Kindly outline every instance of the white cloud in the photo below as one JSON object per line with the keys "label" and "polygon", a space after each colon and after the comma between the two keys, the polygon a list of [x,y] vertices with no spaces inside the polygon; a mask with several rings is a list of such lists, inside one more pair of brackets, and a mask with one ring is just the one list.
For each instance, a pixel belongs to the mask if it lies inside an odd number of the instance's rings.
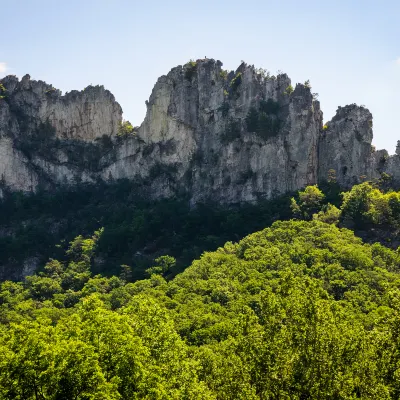
{"label": "white cloud", "polygon": [[5,73],[7,69],[7,64],[4,62],[0,62],[0,74]]}

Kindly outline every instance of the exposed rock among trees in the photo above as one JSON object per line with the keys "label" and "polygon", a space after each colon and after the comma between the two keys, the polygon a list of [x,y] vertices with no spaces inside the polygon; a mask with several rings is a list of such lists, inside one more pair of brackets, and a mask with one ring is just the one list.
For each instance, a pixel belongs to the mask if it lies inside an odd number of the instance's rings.
{"label": "exposed rock among trees", "polygon": [[330,170],[335,170],[338,182],[344,186],[349,186],[366,178],[377,178],[384,172],[392,176],[394,183],[400,183],[400,158],[399,154],[389,157],[387,151],[375,151],[372,145],[372,115],[367,109],[354,105],[339,108],[335,117],[323,127],[320,103],[315,99],[307,82],[293,87],[287,74],[273,76],[244,63],[235,71],[224,71],[220,61],[205,59],[190,62],[172,69],[167,75],[159,78],[148,101],[146,117],[141,126],[135,128],[122,121],[122,110],[112,94],[101,86],[89,87],[82,91],[73,91],[62,96],[60,92],[44,82],[31,80],[28,74],[20,81],[12,75],[0,80],[0,173],[3,185],[13,190],[33,191],[40,187],[49,188],[81,182],[126,178],[133,180],[140,191],[152,198],[169,197],[186,193],[193,203],[210,199],[223,203],[252,202],[262,198],[270,198],[326,179]]}

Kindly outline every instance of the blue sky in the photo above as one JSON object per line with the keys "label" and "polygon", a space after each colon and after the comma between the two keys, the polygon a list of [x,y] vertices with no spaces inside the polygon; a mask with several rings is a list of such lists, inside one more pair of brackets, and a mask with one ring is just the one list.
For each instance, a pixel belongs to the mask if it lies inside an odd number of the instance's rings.
{"label": "blue sky", "polygon": [[264,1],[206,0],[201,1],[73,0],[0,0],[1,19],[0,28],[0,77],[11,73],[20,77],[27,73],[34,79],[44,80],[65,92],[74,89],[82,89],[89,84],[102,84],[114,94],[124,110],[124,117],[137,126],[142,122],[145,112],[145,104],[158,77],[166,73],[173,67],[193,59],[207,57],[222,60],[225,69],[235,69],[242,60],[275,73],[279,70],[287,73],[294,83],[310,80],[314,92],[318,92],[325,121],[330,119],[339,105],[353,103],[364,104],[374,115],[374,144],[379,148],[387,148],[392,154],[400,134],[397,117],[400,112],[400,2],[393,0],[350,0],[344,1],[308,0]]}

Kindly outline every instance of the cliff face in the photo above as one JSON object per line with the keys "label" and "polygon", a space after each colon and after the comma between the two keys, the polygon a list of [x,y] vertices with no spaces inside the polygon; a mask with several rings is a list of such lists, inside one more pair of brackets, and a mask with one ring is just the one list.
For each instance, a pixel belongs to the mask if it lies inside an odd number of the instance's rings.
{"label": "cliff face", "polygon": [[385,151],[374,152],[372,146],[372,115],[364,108],[353,105],[339,108],[335,117],[323,127],[319,102],[314,99],[309,87],[299,84],[293,89],[289,78],[284,74],[272,77],[243,63],[235,72],[223,71],[221,62],[207,59],[177,67],[158,79],[147,104],[147,114],[141,126],[132,133],[123,134],[119,129],[123,111],[110,92],[101,87],[89,87],[81,92],[73,91],[63,96],[51,86],[26,76],[20,81],[11,75],[0,81],[5,89],[0,104],[0,173],[3,184],[14,190],[32,191],[41,186],[51,189],[54,185],[72,184],[77,181],[91,181],[127,178],[135,181],[139,190],[154,198],[186,194],[195,202],[211,199],[223,203],[249,202],[262,198],[268,198],[304,187],[328,176],[329,170],[334,169],[340,183],[347,186],[357,182],[364,176],[370,178],[379,177],[382,172],[387,172],[400,182],[400,155],[389,157]]}

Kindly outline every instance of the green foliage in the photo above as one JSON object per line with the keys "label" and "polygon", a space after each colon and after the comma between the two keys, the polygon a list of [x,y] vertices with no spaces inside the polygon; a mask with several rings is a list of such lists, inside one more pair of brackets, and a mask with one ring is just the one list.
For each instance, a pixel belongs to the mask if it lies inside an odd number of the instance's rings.
{"label": "green foliage", "polygon": [[176,265],[176,259],[173,257],[167,255],[156,258],[155,261],[154,259],[156,265],[146,270],[147,275],[150,276],[153,274],[157,274],[164,275],[171,271]]}
{"label": "green foliage", "polygon": [[[287,221],[274,223],[271,227],[250,235],[237,243],[227,242],[215,252],[205,254],[182,273],[168,282],[162,276],[154,274],[148,279],[133,283],[114,277],[88,276],[78,285],[59,286],[70,272],[87,271],[104,232],[97,232],[89,238],[79,236],[72,240],[63,261],[51,260],[42,274],[30,277],[24,283],[2,282],[0,288],[0,399],[186,399],[191,400],[282,399],[374,399],[397,400],[399,396],[400,334],[400,254],[378,244],[366,245],[350,231],[318,221]],[[165,272],[173,268],[174,257],[165,256],[157,259],[155,265]],[[303,202],[319,197],[307,190]]]}
{"label": "green foliage", "polygon": [[[339,219],[341,214],[341,212],[338,208],[331,204],[329,204],[325,207],[323,207],[323,209],[319,212],[317,214],[313,214],[313,219],[316,220],[331,224],[337,225],[339,223]],[[295,206],[295,211],[298,212],[297,208]]]}
{"label": "green foliage", "polygon": [[197,69],[197,62],[193,60],[191,60],[185,64],[184,67],[185,78],[190,81],[192,80],[196,73]]}
{"label": "green foliage", "polygon": [[291,96],[290,95],[294,92],[294,89],[292,85],[290,83],[285,90],[284,94],[287,95]]}
{"label": "green foliage", "polygon": [[256,68],[255,71],[256,74],[261,76],[262,79],[270,80],[271,76],[270,72],[265,69],[261,68]]}
{"label": "green foliage", "polygon": [[58,90],[52,87],[48,89],[45,91],[45,92],[46,95],[50,95],[56,93],[57,91]]}
{"label": "green foliage", "polygon": [[[54,162],[59,162],[58,158],[61,151],[67,158],[69,163],[93,171],[99,170],[99,163],[100,159],[105,153],[109,153],[113,148],[113,141],[109,135],[104,135],[97,139],[95,143],[71,139],[65,139],[61,140],[55,136],[55,129],[49,120],[38,123],[32,120],[27,115],[20,118],[23,122],[21,129],[25,132],[15,140],[15,144],[18,149],[24,153],[28,160],[31,160],[34,155],[38,155],[46,160]],[[134,133],[128,134],[133,135]]]}
{"label": "green foliage", "polygon": [[224,132],[221,136],[221,142],[225,144],[228,144],[241,137],[241,129],[240,122],[236,120],[230,118],[226,125],[225,131]]}
{"label": "green foliage", "polygon": [[334,170],[329,170],[327,181],[321,184],[324,193],[316,186],[309,186],[298,193],[298,199],[291,198],[291,208],[293,215],[297,218],[308,220],[314,219],[329,223],[351,228],[365,240],[371,242],[379,241],[394,248],[398,243],[398,236],[400,232],[400,193],[390,190],[385,193],[378,186],[385,187],[390,177],[383,177],[374,183],[366,182],[355,186],[348,192],[340,193],[340,189],[336,181],[336,174]]}
{"label": "green foliage", "polygon": [[239,71],[231,81],[229,85],[231,89],[233,92],[237,92],[237,91],[239,87],[242,82],[242,73],[240,72]]}
{"label": "green foliage", "polygon": [[280,108],[280,106],[278,102],[273,100],[274,99],[270,98],[266,101],[264,100],[260,100],[259,108],[261,112],[263,112],[267,114],[272,114],[277,115]]}
{"label": "green foliage", "polygon": [[319,189],[317,185],[312,186],[307,186],[304,191],[298,191],[298,202],[293,197],[291,200],[291,208],[294,215],[298,217],[303,219],[308,220],[312,219],[313,214],[319,211],[321,207],[325,196],[321,190]]}
{"label": "green foliage", "polygon": [[0,83],[0,99],[2,99],[6,97],[6,91],[7,91],[3,84]]}
{"label": "green foliage", "polygon": [[132,136],[133,136],[136,134],[135,129],[131,123],[129,121],[125,120],[120,122],[118,128],[117,137],[122,138],[126,138]]}
{"label": "green foliage", "polygon": [[269,115],[264,112],[259,113],[257,129],[256,133],[265,140],[278,134],[280,129],[281,124],[279,119],[273,116]]}
{"label": "green foliage", "polygon": [[256,132],[259,136],[266,140],[271,137],[275,136],[279,132],[280,126],[280,121],[277,115],[280,107],[278,102],[276,102],[272,99],[268,99],[267,101],[261,99],[259,106],[259,112],[256,107],[251,107],[245,119],[248,132]]}
{"label": "green foliage", "polygon": [[29,134],[27,133],[18,138],[16,145],[25,155],[29,159],[31,158],[33,153],[41,155],[46,155],[48,158],[48,154],[51,147],[53,147],[56,142],[55,135],[55,128],[51,124],[49,120],[46,120],[46,122],[40,122],[36,128]]}
{"label": "green foliage", "polygon": [[[180,271],[205,250],[212,250],[229,240],[236,240],[250,233],[269,225],[278,218],[286,219],[291,217],[288,195],[269,201],[261,200],[256,204],[246,204],[229,207],[218,205],[211,202],[192,207],[185,198],[153,201],[149,201],[143,194],[147,186],[135,186],[128,179],[107,184],[99,183],[95,185],[79,184],[70,188],[60,188],[52,191],[26,195],[19,193],[5,193],[4,199],[0,200],[0,227],[5,232],[11,231],[12,235],[0,235],[0,262],[4,267],[4,273],[11,277],[14,271],[20,271],[24,261],[34,255],[42,265],[50,258],[59,259],[68,242],[81,233],[87,235],[103,226],[105,231],[100,238],[96,250],[96,261],[93,266],[95,272],[120,275],[120,265],[129,265],[132,269],[132,281],[143,277],[146,269],[154,265],[153,259],[167,253],[178,260],[174,272]],[[162,169],[153,173],[163,173]]]}
{"label": "green foliage", "polygon": [[228,75],[228,71],[223,69],[220,71],[220,77],[225,80],[226,80]]}
{"label": "green foliage", "polygon": [[251,107],[245,119],[246,124],[248,132],[256,132],[258,128],[258,125],[259,113],[255,107]]}
{"label": "green foliage", "polygon": [[362,228],[367,228],[373,225],[395,229],[400,229],[400,193],[396,192],[383,193],[378,188],[374,187],[367,181],[359,185],[355,185],[350,191],[343,194],[343,201],[341,218],[345,223]]}

